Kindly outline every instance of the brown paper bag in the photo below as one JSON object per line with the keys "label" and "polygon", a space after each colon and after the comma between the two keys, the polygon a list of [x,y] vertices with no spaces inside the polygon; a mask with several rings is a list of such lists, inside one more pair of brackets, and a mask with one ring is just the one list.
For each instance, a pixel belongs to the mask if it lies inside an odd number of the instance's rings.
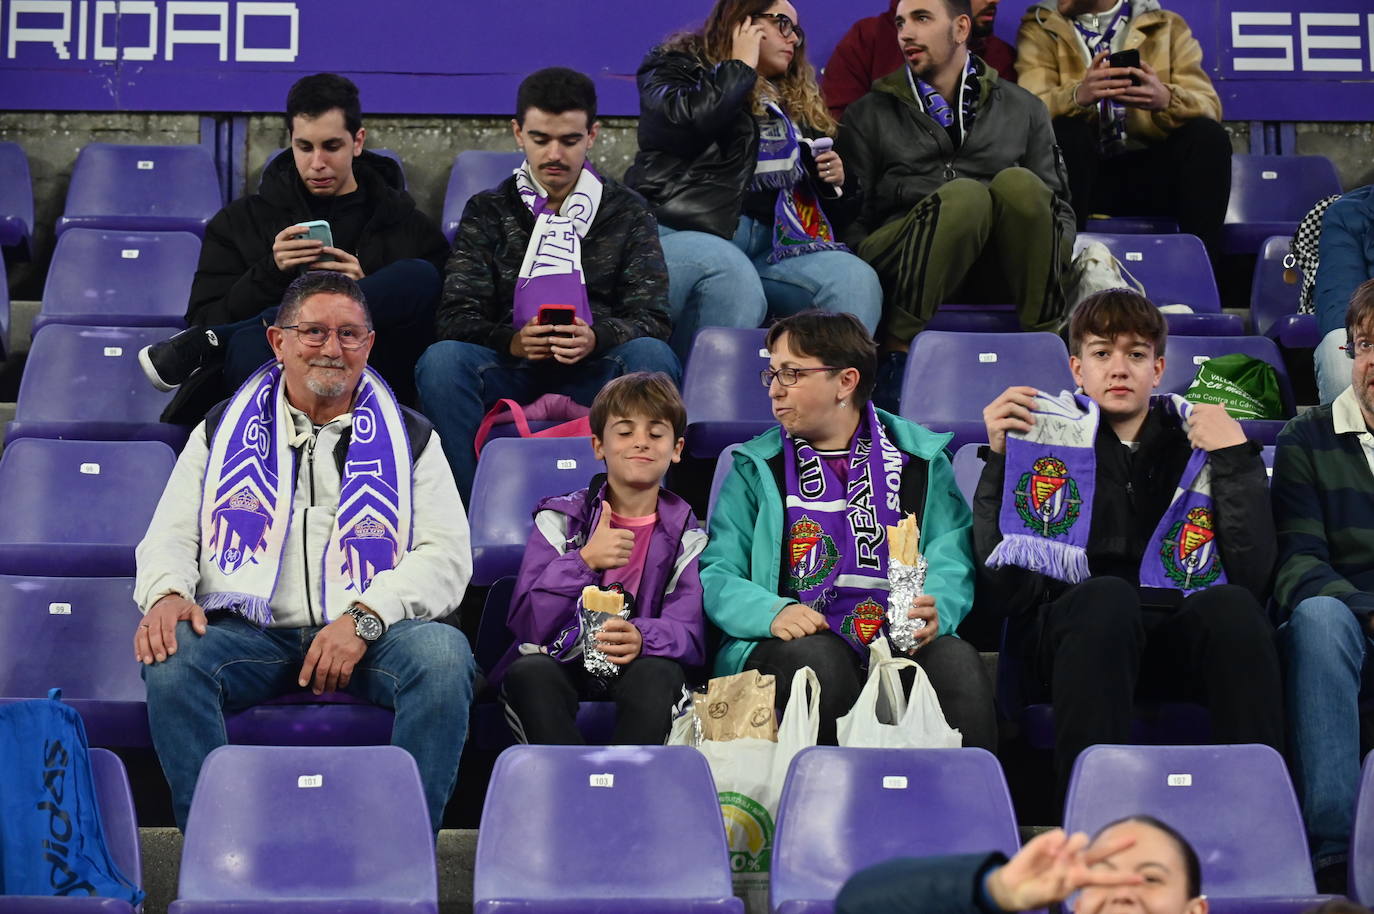
{"label": "brown paper bag", "polygon": [[722,742],[742,738],[752,738],[777,741],[774,676],[750,670],[735,675],[715,678],[709,681],[706,693],[695,693],[694,698],[694,710],[699,720],[702,739]]}

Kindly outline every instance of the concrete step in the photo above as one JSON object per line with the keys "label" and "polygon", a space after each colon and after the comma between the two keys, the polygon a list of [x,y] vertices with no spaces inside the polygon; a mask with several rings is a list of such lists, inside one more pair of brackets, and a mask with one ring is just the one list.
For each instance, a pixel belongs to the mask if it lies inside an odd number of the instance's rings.
{"label": "concrete step", "polygon": [[33,323],[41,307],[41,302],[37,301],[16,300],[11,302],[9,335],[7,352],[11,354],[26,353],[29,349]]}

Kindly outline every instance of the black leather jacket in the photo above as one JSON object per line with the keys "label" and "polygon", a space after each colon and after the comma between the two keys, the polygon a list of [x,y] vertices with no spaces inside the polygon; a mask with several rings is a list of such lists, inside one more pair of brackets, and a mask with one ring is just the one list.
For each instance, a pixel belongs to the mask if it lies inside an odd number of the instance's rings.
{"label": "black leather jacket", "polygon": [[[641,107],[638,134],[639,151],[624,180],[645,198],[660,223],[673,229],[705,232],[732,239],[758,157],[758,125],[751,111],[751,97],[758,78],[757,70],[733,58],[712,66],[684,50],[657,47],[647,55],[636,75]],[[858,212],[858,183],[848,179],[838,200],[832,188],[819,181],[807,147],[803,145],[802,158],[836,231]],[[820,135],[798,123],[798,131],[810,136]]]}

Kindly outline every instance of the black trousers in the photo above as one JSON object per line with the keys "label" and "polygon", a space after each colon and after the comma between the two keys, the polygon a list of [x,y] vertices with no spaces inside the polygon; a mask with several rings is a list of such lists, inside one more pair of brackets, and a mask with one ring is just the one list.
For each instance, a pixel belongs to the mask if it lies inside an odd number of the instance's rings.
{"label": "black trousers", "polygon": [[1157,144],[1104,159],[1100,152],[1097,121],[1079,117],[1058,117],[1052,124],[1067,165],[1072,203],[1081,232],[1089,215],[1096,213],[1164,217],[1176,220],[1182,232],[1196,235],[1204,242],[1215,265],[1222,252],[1221,232],[1229,200],[1232,150],[1229,137],[1222,126],[1211,119],[1199,118],[1186,122]]}
{"label": "black trousers", "polygon": [[529,744],[577,745],[586,743],[576,725],[579,699],[610,699],[617,705],[617,718],[611,742],[617,745],[662,745],[670,731],[672,710],[682,696],[686,675],[678,662],[666,658],[641,656],[620,668],[620,674],[607,682],[590,675],[580,663],[563,664],[544,654],[531,654],[520,657],[511,664],[503,677],[501,698],[516,735]]}
{"label": "black trousers", "polygon": [[1172,613],[1142,608],[1138,589],[1121,578],[1099,577],[1083,581],[1041,609],[1041,631],[1035,660],[1038,678],[1048,685],[1056,721],[1055,770],[1061,799],[1078,752],[1091,745],[1128,743],[1135,699],[1199,701],[1209,709],[1214,743],[1263,743],[1283,752],[1283,695],[1273,630],[1252,593],[1236,585],[1220,585],[1192,594]]}
{"label": "black trousers", "polygon": [[[751,653],[744,667],[776,676],[779,707],[785,709],[794,672],[809,665],[816,674],[821,692],[819,707],[820,721],[818,742],[823,745],[836,745],[836,720],[850,710],[860,693],[866,677],[858,655],[840,635],[826,631],[788,641],[774,638],[761,641]],[[949,726],[960,730],[965,746],[997,751],[997,728],[992,686],[977,650],[957,637],[941,636],[918,650],[912,659],[927,673]],[[916,673],[910,670],[903,672],[903,687],[909,689]]]}

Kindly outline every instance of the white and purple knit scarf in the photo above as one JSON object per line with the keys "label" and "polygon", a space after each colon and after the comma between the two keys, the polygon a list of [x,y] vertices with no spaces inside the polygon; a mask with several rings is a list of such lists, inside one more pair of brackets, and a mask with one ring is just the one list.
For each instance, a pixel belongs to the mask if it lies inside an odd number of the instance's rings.
{"label": "white and purple knit scarf", "polygon": [[785,538],[786,590],[827,618],[831,630],[841,635],[866,662],[869,643],[878,635],[885,621],[888,585],[886,528],[900,522],[900,485],[907,458],[890,440],[871,403],[865,409],[847,455],[848,480],[844,483],[807,441],[784,434]]}
{"label": "white and purple knit scarf", "polygon": [[[1102,98],[1098,104],[1099,146],[1103,154],[1112,157],[1126,150],[1126,108],[1122,103],[1110,98]],[[1120,11],[1101,32],[1087,25],[1084,16],[1073,18],[1074,26],[1085,44],[1089,64],[1100,51],[1110,51],[1114,37],[1129,20],[1131,12],[1130,0],[1123,0]]]}
{"label": "white and purple knit scarf", "polygon": [[760,121],[758,159],[749,190],[760,191],[775,190],[777,194],[774,210],[773,240],[768,262],[777,263],[783,259],[826,250],[849,251],[847,247],[836,240],[834,231],[820,204],[801,159],[799,135],[793,122],[779,106],[768,102],[765,106],[770,115]]}
{"label": "white and purple knit scarf", "polygon": [[[1004,537],[986,561],[989,567],[1016,566],[1070,583],[1079,583],[1091,576],[1086,549],[1091,525],[1096,473],[1094,445],[1101,414],[1097,404],[1084,394],[1037,392],[1033,410],[1036,419],[1029,432],[1007,434],[1006,466],[999,526]],[[1155,530],[1140,564],[1140,586],[1175,589],[1188,593],[1226,581],[1219,554],[1214,506],[1210,486],[1211,469],[1204,451],[1194,449],[1173,498]],[[1151,409],[1160,401],[1186,428],[1192,404],[1174,394],[1152,399]]]}
{"label": "white and purple knit scarf", "polygon": [[[280,366],[274,362],[263,366],[235,393],[214,433],[204,479],[201,512],[200,586],[196,601],[206,609],[231,609],[263,627],[272,621],[270,602],[277,585],[292,509],[296,477],[289,440],[291,427]],[[375,576],[394,567],[412,543],[412,461],[400,407],[382,378],[368,367],[359,382],[352,411],[352,431],[342,475],[335,528],[325,548],[319,598],[326,622],[340,617],[352,602],[360,599]]]}
{"label": "white and purple knit scarf", "polygon": [[949,133],[956,147],[961,146],[977,115],[980,87],[977,68],[973,54],[967,54],[963,76],[959,84],[958,111],[957,119],[951,103],[942,96],[936,87],[915,76],[909,66],[906,71],[911,90],[927,114]]}
{"label": "white and purple knit scarf", "polygon": [[604,185],[589,162],[584,163],[575,186],[556,211],[548,206],[547,193],[532,176],[527,161],[514,170],[518,194],[536,219],[513,294],[513,323],[518,329],[535,317],[543,305],[572,305],[576,316],[589,325],[593,324],[582,263],[582,242],[594,222],[601,203]]}

